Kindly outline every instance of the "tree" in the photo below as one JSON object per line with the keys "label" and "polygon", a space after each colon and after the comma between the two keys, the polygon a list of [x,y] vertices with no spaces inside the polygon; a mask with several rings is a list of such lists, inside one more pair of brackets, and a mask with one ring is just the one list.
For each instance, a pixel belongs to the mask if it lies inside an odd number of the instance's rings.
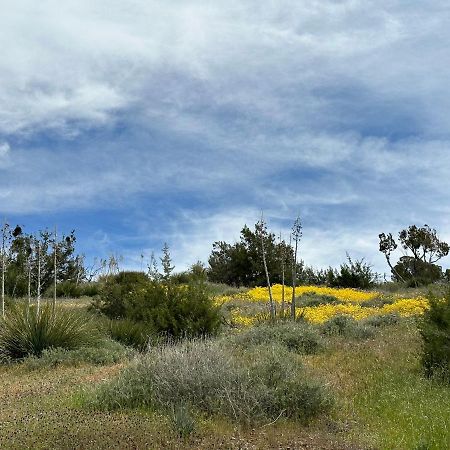
{"label": "tree", "polygon": [[[264,263],[261,257],[261,232],[257,223],[253,231],[246,224],[241,231],[239,241],[232,244],[224,241],[218,241],[213,244],[213,248],[208,261],[209,263],[208,276],[210,281],[220,283],[238,286],[261,286],[267,283],[264,266]],[[280,254],[284,254],[284,267],[290,266],[293,256],[293,249],[283,241],[278,243],[276,241],[275,234],[265,231],[262,236],[265,253],[267,267],[272,283],[282,283],[282,267]]]}
{"label": "tree", "polygon": [[[388,264],[391,270],[393,279],[397,281],[407,282],[416,285],[430,283],[442,278],[442,268],[434,264],[449,253],[450,247],[446,242],[442,241],[438,238],[436,230],[431,228],[426,223],[423,227],[419,227],[412,225],[407,228],[400,231],[398,237],[400,245],[407,254],[399,258],[399,261],[393,267],[390,258],[392,252],[396,250],[398,246],[391,233],[387,234],[383,233],[379,235],[380,242],[379,249],[385,256]],[[412,256],[407,253],[412,252]]]}

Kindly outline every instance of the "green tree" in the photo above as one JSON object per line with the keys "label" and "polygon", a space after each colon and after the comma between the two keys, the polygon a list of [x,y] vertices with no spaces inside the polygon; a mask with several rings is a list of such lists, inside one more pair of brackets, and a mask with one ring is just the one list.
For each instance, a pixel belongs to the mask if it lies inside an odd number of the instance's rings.
{"label": "green tree", "polygon": [[436,230],[425,224],[422,228],[412,225],[407,228],[400,231],[398,237],[399,243],[402,248],[407,254],[399,258],[399,261],[393,266],[390,259],[391,254],[398,248],[398,246],[391,233],[387,234],[383,233],[379,235],[380,242],[379,249],[385,256],[392,273],[392,278],[396,281],[406,282],[413,285],[426,284],[436,281],[443,277],[441,266],[436,265],[436,262],[449,254],[450,247],[446,242],[442,241],[438,238]]}
{"label": "green tree", "polygon": [[284,261],[284,267],[290,267],[293,256],[293,247],[282,241],[277,243],[275,234],[268,231],[262,232],[260,224],[256,224],[254,230],[245,225],[241,231],[239,241],[233,244],[222,241],[218,241],[213,244],[213,249],[208,261],[209,265],[208,276],[210,281],[238,286],[253,286],[266,284],[266,276],[261,251],[261,232],[265,250],[267,267],[272,283],[281,283],[283,278],[283,270],[282,257]]}

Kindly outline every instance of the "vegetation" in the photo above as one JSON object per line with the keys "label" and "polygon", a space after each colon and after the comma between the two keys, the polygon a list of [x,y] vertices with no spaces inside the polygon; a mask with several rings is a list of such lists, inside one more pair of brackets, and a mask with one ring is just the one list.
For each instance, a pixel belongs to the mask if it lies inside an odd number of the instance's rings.
{"label": "vegetation", "polygon": [[420,330],[423,340],[423,349],[422,362],[426,375],[439,377],[450,383],[450,291],[448,291],[445,297],[441,299],[430,297],[430,308],[424,315],[420,323]]}
{"label": "vegetation", "polygon": [[20,359],[31,355],[40,356],[44,350],[52,348],[59,348],[71,350],[97,343],[99,336],[96,325],[84,314],[74,310],[59,308],[54,311],[52,307],[47,304],[38,311],[34,306],[31,307],[25,304],[19,304],[11,308],[0,322],[0,359],[7,360]]}

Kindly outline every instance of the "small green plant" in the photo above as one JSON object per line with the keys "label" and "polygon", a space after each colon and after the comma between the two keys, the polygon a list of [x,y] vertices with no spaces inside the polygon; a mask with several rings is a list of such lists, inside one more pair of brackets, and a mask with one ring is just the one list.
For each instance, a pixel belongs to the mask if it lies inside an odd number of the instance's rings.
{"label": "small green plant", "polygon": [[70,350],[82,347],[95,345],[99,339],[99,330],[88,316],[77,311],[59,308],[54,311],[51,305],[47,304],[43,305],[38,313],[35,306],[29,306],[25,304],[21,304],[12,306],[0,323],[0,358],[5,360],[21,359],[29,355],[40,356],[44,350],[52,348],[61,348]]}
{"label": "small green plant", "polygon": [[428,377],[435,376],[441,378],[450,383],[450,289],[442,300],[429,295],[430,309],[426,311],[420,323],[419,327],[423,340],[423,346],[422,363],[425,373]]}
{"label": "small green plant", "polygon": [[391,314],[386,314],[373,316],[369,317],[362,322],[363,325],[366,325],[377,328],[396,324],[401,320],[401,318],[398,314],[394,313],[389,313]]}
{"label": "small green plant", "polygon": [[178,405],[174,405],[171,412],[170,416],[174,430],[180,438],[187,438],[195,432],[196,426],[196,421],[189,407],[183,404]]}

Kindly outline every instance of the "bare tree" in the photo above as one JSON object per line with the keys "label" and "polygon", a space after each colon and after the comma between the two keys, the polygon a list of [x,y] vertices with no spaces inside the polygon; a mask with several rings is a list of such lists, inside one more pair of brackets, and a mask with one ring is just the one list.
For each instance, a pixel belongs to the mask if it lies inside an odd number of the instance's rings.
{"label": "bare tree", "polygon": [[6,259],[6,246],[8,238],[10,231],[9,225],[5,219],[2,228],[2,246],[1,250],[2,268],[2,290],[1,294],[2,298],[2,316],[5,317],[5,286],[6,266],[7,262]]}
{"label": "bare tree", "polygon": [[269,274],[267,265],[265,245],[264,244],[264,237],[266,229],[266,225],[262,214],[261,219],[257,225],[259,226],[260,230],[261,249],[262,253],[263,264],[265,272],[267,285],[269,293],[269,301],[270,315],[272,320],[274,320],[276,315],[276,311],[275,304],[273,298],[272,291]]}
{"label": "bare tree", "polygon": [[286,248],[285,243],[280,232],[279,238],[281,258],[281,262],[282,282],[282,300],[281,313],[284,317],[285,309],[285,268]]}
{"label": "bare tree", "polygon": [[54,292],[52,308],[53,312],[54,312],[56,307],[57,287],[57,230],[55,225],[54,232],[53,248],[54,252]]}
{"label": "bare tree", "polygon": [[41,243],[39,239],[35,238],[37,266],[37,314],[39,315],[40,310],[41,292],[41,261],[42,257],[41,252]]}
{"label": "bare tree", "polygon": [[294,321],[296,317],[296,302],[295,293],[297,277],[297,264],[298,244],[302,236],[302,226],[301,221],[299,216],[297,216],[292,229],[292,238],[295,244],[294,251],[292,269],[292,291],[291,312],[291,316]]}

